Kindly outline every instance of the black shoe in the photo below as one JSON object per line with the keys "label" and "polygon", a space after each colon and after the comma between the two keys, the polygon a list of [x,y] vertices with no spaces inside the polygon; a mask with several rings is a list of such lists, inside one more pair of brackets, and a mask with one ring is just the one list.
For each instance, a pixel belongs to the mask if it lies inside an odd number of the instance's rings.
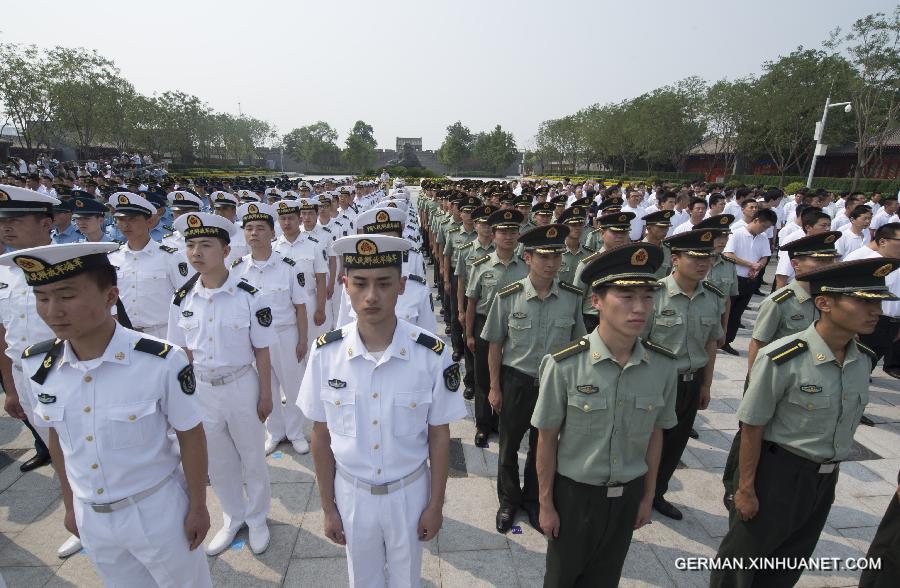
{"label": "black shoe", "polygon": [[864,415],[862,415],[860,419],[860,423],[868,426],[873,427],[875,426],[875,422],[873,421],[868,417]]}
{"label": "black shoe", "polygon": [[501,506],[498,511],[496,517],[496,528],[499,533],[504,534],[508,533],[512,527],[516,509],[513,507]]}
{"label": "black shoe", "polygon": [[731,345],[726,343],[726,344],[719,348],[720,350],[724,351],[724,352],[734,356],[739,356],[739,352],[731,347]]}
{"label": "black shoe", "polygon": [[693,439],[698,439],[699,437],[699,435],[697,431],[693,428],[692,428],[689,433],[689,437]]}
{"label": "black shoe", "polygon": [[889,368],[884,368],[884,372],[888,375],[894,378],[900,379],[900,368],[896,367],[887,367]]}
{"label": "black shoe", "polygon": [[445,329],[445,335],[450,335],[451,333],[451,328],[450,326],[446,326]]}
{"label": "black shoe", "polygon": [[474,395],[475,393],[473,388],[471,387],[466,387],[464,391],[463,396],[465,400],[472,400],[474,399]]}
{"label": "black shoe", "polygon": [[51,463],[51,459],[49,455],[42,455],[38,454],[33,457],[25,462],[20,466],[20,472],[28,472],[43,466]]}
{"label": "black shoe", "polygon": [[526,512],[528,517],[529,523],[534,529],[543,534],[539,521],[539,517],[540,509],[538,504],[524,504],[523,508]]}
{"label": "black shoe", "polygon": [[655,497],[652,504],[653,508],[662,515],[675,520],[682,520],[683,516],[682,512],[676,507],[661,497]]}
{"label": "black shoe", "polygon": [[459,351],[460,352],[454,351],[452,354],[452,359],[454,362],[458,362],[463,356],[463,352]]}
{"label": "black shoe", "polygon": [[474,442],[475,446],[480,448],[484,448],[488,447],[488,433],[481,431],[477,431],[475,435]]}
{"label": "black shoe", "polygon": [[764,296],[766,295],[761,291],[762,290],[756,289],[753,294],[755,295]]}

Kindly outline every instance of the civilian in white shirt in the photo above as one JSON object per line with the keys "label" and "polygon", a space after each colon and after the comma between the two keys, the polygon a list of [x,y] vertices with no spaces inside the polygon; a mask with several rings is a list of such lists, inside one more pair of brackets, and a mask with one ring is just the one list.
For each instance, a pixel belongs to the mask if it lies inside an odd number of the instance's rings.
{"label": "civilian in white shirt", "polygon": [[861,194],[852,194],[847,196],[842,210],[837,211],[833,218],[831,230],[842,230],[849,222],[849,216],[853,209],[862,204],[863,204],[863,198]]}
{"label": "civilian in white shirt", "polygon": [[688,218],[675,228],[672,233],[674,235],[693,230],[694,225],[699,224],[705,217],[708,206],[706,200],[700,197],[693,197],[690,201]]}
{"label": "civilian in white shirt", "polygon": [[[884,357],[884,371],[893,377],[900,378],[900,352],[897,341],[900,334],[900,301],[887,301],[882,303],[882,313],[874,330],[871,334],[859,336],[861,342],[871,348],[876,354],[878,359]],[[900,223],[894,222],[882,225],[876,232],[875,238],[865,246],[857,249],[848,255],[843,261],[849,261],[880,257],[891,258],[900,258]],[[893,295],[900,295],[900,270],[894,270],[885,277],[885,282]]]}
{"label": "civilian in white shirt", "polygon": [[796,211],[797,207],[802,203],[804,198],[808,195],[808,189],[804,187],[796,191],[791,201],[784,203],[782,208],[785,218],[785,226],[791,221],[795,220],[797,216]]}
{"label": "civilian in white shirt", "polygon": [[856,206],[849,214],[850,223],[841,231],[842,235],[834,245],[838,253],[842,258],[857,249],[867,244],[871,241],[871,236],[868,229],[871,222],[872,216],[870,209],[865,205]]}
{"label": "civilian in white shirt", "polygon": [[759,208],[759,203],[751,196],[747,197],[741,201],[740,216],[732,223],[730,227],[733,232],[735,229],[746,226],[754,217]]}
{"label": "civilian in white shirt", "polygon": [[873,211],[873,218],[869,228],[873,236],[877,229],[890,222],[900,222],[897,213],[899,207],[897,197],[890,195],[881,201],[881,205],[877,211]]}
{"label": "civilian in white shirt", "polygon": [[641,206],[643,195],[642,191],[633,190],[628,192],[626,204],[621,207],[621,212],[632,212],[636,215],[631,221],[631,228],[629,234],[631,241],[637,241],[641,239],[643,234],[644,226],[643,216],[645,216],[644,210]]}
{"label": "civilian in white shirt", "polygon": [[716,216],[724,213],[726,203],[726,199],[724,195],[720,193],[713,193],[708,198],[708,209],[705,215],[705,219],[711,216]]}
{"label": "civilian in white shirt", "polygon": [[768,209],[762,209],[757,211],[748,224],[733,230],[722,255],[735,262],[738,279],[739,294],[731,298],[731,306],[725,344],[720,348],[733,355],[738,354],[730,345],[736,336],[743,312],[747,307],[757,287],[757,278],[764,270],[771,252],[768,239],[764,233],[773,226],[777,219],[775,212]]}
{"label": "civilian in white shirt", "polygon": [[[787,225],[779,234],[779,244],[782,248],[786,245],[802,237],[819,234],[830,230],[830,217],[819,209],[802,204],[797,207],[799,215],[798,220]],[[787,251],[778,251],[778,263],[775,274],[775,289],[779,289],[791,282],[794,278],[795,272]],[[791,227],[797,228],[788,233],[784,232]]]}

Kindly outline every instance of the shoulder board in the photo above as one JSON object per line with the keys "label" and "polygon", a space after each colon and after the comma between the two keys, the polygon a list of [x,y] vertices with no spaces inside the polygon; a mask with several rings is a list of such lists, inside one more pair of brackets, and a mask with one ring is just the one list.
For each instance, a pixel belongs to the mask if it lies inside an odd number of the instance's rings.
{"label": "shoulder board", "polygon": [[735,260],[730,258],[723,255],[720,255],[720,258],[724,261],[732,264],[736,264]]}
{"label": "shoulder board", "polygon": [[604,229],[600,228],[595,228],[597,229],[593,229],[589,234],[597,234],[599,233]]}
{"label": "shoulder board", "polygon": [[[63,346],[63,341],[59,339],[54,339],[49,341],[50,344],[47,348],[45,357],[37,371],[30,378],[38,384],[43,384],[51,369],[62,354]],[[45,346],[49,342],[45,342],[39,343],[32,347],[32,356],[34,353],[33,349],[38,346]]]}
{"label": "shoulder board", "polygon": [[174,227],[172,226],[167,225],[163,225],[163,228],[168,231],[173,232],[174,232]]}
{"label": "shoulder board", "polygon": [[600,251],[595,251],[595,252],[579,260],[579,264],[587,264],[600,255]]}
{"label": "shoulder board", "polygon": [[251,294],[251,295],[255,295],[259,290],[245,281],[241,281],[237,283],[237,287]]}
{"label": "shoulder board", "polygon": [[785,345],[771,351],[767,355],[774,364],[779,365],[807,351],[808,349],[808,344],[802,339],[797,338],[791,341]]}
{"label": "shoulder board", "polygon": [[583,249],[591,253],[597,252],[595,251],[597,250],[593,248],[585,245],[582,245],[582,249]]}
{"label": "shoulder board", "polygon": [[315,238],[311,236],[309,236],[308,239],[309,240],[315,243],[317,243],[319,242],[318,239]]}
{"label": "shoulder board", "polygon": [[574,285],[564,281],[560,281],[559,284],[560,288],[579,295],[583,296],[584,292],[583,290]]}
{"label": "shoulder board", "polygon": [[292,259],[288,257],[283,257],[282,260],[284,262],[290,266],[295,266],[296,262]]}
{"label": "shoulder board", "polygon": [[716,286],[710,282],[705,280],[703,281],[704,287],[714,293],[720,297],[724,297],[725,293],[720,289]]}
{"label": "shoulder board", "polygon": [[60,340],[55,338],[37,343],[27,347],[23,352],[21,356],[23,358],[27,358],[41,353],[45,353],[51,350]]}
{"label": "shoulder board", "polygon": [[163,238],[168,238],[173,236],[175,234],[173,233],[168,233],[164,235]]}
{"label": "shoulder board", "polygon": [[450,229],[449,228],[448,233],[454,233],[461,232],[461,228],[459,227],[455,227],[455,228]]}
{"label": "shoulder board", "polygon": [[516,282],[500,290],[497,294],[501,297],[506,297],[514,293],[524,289],[524,285],[520,282]]}
{"label": "shoulder board", "polygon": [[337,341],[343,338],[343,333],[342,329],[336,329],[322,335],[316,339],[316,347],[318,348],[332,342]]}
{"label": "shoulder board", "polygon": [[474,245],[474,241],[471,241],[457,248],[459,250],[461,250],[469,248],[473,246]]}
{"label": "shoulder board", "polygon": [[490,257],[490,255],[486,255],[482,257],[475,260],[471,262],[471,265],[476,266],[480,265],[488,261]]}
{"label": "shoulder board", "polygon": [[418,282],[424,285],[427,285],[427,280],[423,277],[418,275],[410,274],[407,278],[414,281]]}
{"label": "shoulder board", "polygon": [[236,267],[242,263],[243,262],[243,258],[239,258],[235,260],[234,260],[231,265],[232,268]]}
{"label": "shoulder board", "polygon": [[672,359],[676,359],[677,355],[672,351],[666,347],[658,344],[649,339],[641,339],[642,344],[647,348]]}
{"label": "shoulder board", "polygon": [[416,343],[424,346],[432,350],[437,354],[441,354],[445,345],[442,340],[436,339],[421,332],[416,339]]}
{"label": "shoulder board", "polygon": [[201,273],[198,272],[183,285],[176,293],[173,300],[173,304],[179,307],[185,297],[193,287],[199,278]]}
{"label": "shoulder board", "polygon": [[329,228],[325,226],[320,227],[327,232],[330,233],[332,233],[332,230]]}
{"label": "shoulder board", "polygon": [[551,354],[554,360],[558,362],[562,360],[588,350],[590,346],[586,338],[584,337],[572,342],[565,347]]}
{"label": "shoulder board", "polygon": [[172,348],[172,346],[166,342],[145,338],[141,338],[135,345],[134,349],[148,354],[157,356],[162,358],[166,357]]}
{"label": "shoulder board", "polygon": [[878,362],[878,357],[874,350],[860,342],[859,340],[856,340],[856,344],[858,349],[869,357],[874,365]]}
{"label": "shoulder board", "polygon": [[166,253],[173,254],[177,252],[179,250],[176,248],[164,245],[160,245],[158,249],[165,251]]}
{"label": "shoulder board", "polygon": [[781,292],[773,295],[772,300],[777,303],[783,302],[795,295],[794,290],[789,288]]}

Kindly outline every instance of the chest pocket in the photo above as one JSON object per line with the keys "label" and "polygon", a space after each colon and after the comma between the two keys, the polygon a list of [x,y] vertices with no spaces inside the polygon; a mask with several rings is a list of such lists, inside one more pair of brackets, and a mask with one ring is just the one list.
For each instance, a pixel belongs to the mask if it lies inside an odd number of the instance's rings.
{"label": "chest pocket", "polygon": [[581,394],[573,394],[568,396],[565,426],[566,430],[573,433],[585,435],[593,433],[598,433],[605,427],[605,423],[609,421],[607,396],[598,393],[589,395]]}
{"label": "chest pocket", "polygon": [[629,435],[647,435],[652,432],[655,422],[664,403],[663,395],[654,393],[655,394],[642,395],[635,398],[632,405],[633,409],[630,415],[625,415]]}
{"label": "chest pocket", "polygon": [[194,349],[198,348],[200,333],[199,325],[200,327],[199,319],[192,317],[185,317],[183,316],[178,319],[177,325],[184,333],[186,343],[189,348]]}
{"label": "chest pocket", "polygon": [[531,334],[532,322],[530,318],[519,318],[509,317],[508,320],[510,338],[513,344],[517,346],[522,345],[527,345],[531,338]]}
{"label": "chest pocket", "polygon": [[796,388],[790,391],[787,397],[787,401],[792,409],[789,418],[785,420],[785,425],[795,432],[799,430],[806,432],[823,433],[827,431],[830,423],[833,419],[831,415],[831,398],[825,390],[814,393],[808,393]]}
{"label": "chest pocket", "polygon": [[157,402],[153,400],[125,405],[111,406],[106,409],[106,420],[105,425],[106,431],[103,440],[111,449],[125,449],[141,445],[147,439],[151,438],[153,425],[152,415],[157,412]]}
{"label": "chest pocket", "polygon": [[670,329],[676,328],[684,323],[683,318],[679,315],[672,315],[668,316],[662,315],[657,315],[654,320],[654,326]]}
{"label": "chest pocket", "polygon": [[393,423],[392,431],[396,437],[415,436],[426,430],[428,414],[432,400],[430,390],[417,390],[419,391],[396,393],[394,396],[392,413]]}
{"label": "chest pocket", "polygon": [[549,347],[551,349],[558,347],[567,342],[571,341],[572,337],[572,329],[575,323],[574,318],[568,317],[564,318],[558,318],[553,321],[550,335],[551,339]]}
{"label": "chest pocket", "polygon": [[250,317],[245,315],[236,315],[234,316],[227,316],[222,319],[221,330],[221,343],[226,347],[235,347],[243,350],[245,341],[249,340]]}
{"label": "chest pocket", "polygon": [[59,437],[62,444],[67,448],[72,448],[67,426],[64,420],[65,406],[54,404],[46,405],[48,404],[37,403],[34,408],[34,412],[38,418],[37,426],[50,427],[55,429]]}
{"label": "chest pocket", "polygon": [[355,391],[351,389],[334,389],[329,387],[322,389],[320,394],[325,410],[328,429],[333,433],[350,437],[356,437],[357,431],[357,413],[355,403]]}

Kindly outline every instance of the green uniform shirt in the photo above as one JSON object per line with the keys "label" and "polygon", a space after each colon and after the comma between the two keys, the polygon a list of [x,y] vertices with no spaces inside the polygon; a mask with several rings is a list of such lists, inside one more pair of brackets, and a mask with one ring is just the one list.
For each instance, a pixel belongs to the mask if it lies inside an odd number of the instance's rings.
{"label": "green uniform shirt", "polygon": [[485,341],[503,343],[502,364],[537,378],[539,364],[543,357],[553,350],[561,347],[576,338],[586,334],[584,325],[577,302],[580,296],[560,286],[558,280],[554,279],[547,297],[542,300],[538,295],[529,278],[525,277],[498,292],[490,307],[481,336]]}
{"label": "green uniform shirt", "polygon": [[459,222],[454,221],[452,215],[448,215],[443,222],[439,224],[437,239],[442,251],[446,243],[451,230],[462,225],[461,221]]}
{"label": "green uniform shirt", "polygon": [[756,321],[753,330],[752,337],[763,344],[767,344],[777,339],[798,333],[804,330],[813,322],[815,310],[813,301],[808,291],[795,280],[777,290],[765,298],[760,304]]}
{"label": "green uniform shirt", "polygon": [[452,229],[447,233],[447,239],[442,253],[450,258],[451,269],[456,267],[457,252],[460,248],[471,242],[477,238],[477,233],[474,228],[469,232],[465,232],[465,226],[461,224],[459,226]]}
{"label": "green uniform shirt", "polygon": [[581,260],[594,252],[581,245],[578,250],[574,253],[567,247],[562,256],[562,261],[557,275],[560,281],[565,281],[578,287],[584,289],[583,285],[573,282],[576,271]]}
{"label": "green uniform shirt", "polygon": [[457,253],[457,257],[454,275],[465,277],[465,283],[468,283],[470,276],[471,262],[487,255],[495,250],[495,246],[492,240],[487,247],[482,246],[477,238],[462,247]]}
{"label": "green uniform shirt", "polygon": [[[666,244],[660,244],[663,254],[662,263],[654,275],[658,280],[670,274],[672,270],[671,250]],[[646,237],[641,241],[649,243]]]}
{"label": "green uniform shirt", "polygon": [[663,286],[658,292],[655,300],[653,312],[644,331],[645,338],[672,351],[677,357],[676,361],[679,372],[691,372],[704,367],[709,362],[705,347],[708,341],[719,339],[724,335],[721,323],[721,317],[724,310],[724,297],[712,291],[707,283],[701,282],[697,285],[692,298],[685,294],[676,281],[673,274],[659,280]]}
{"label": "green uniform shirt", "polygon": [[849,455],[855,432],[868,400],[869,375],[872,364],[871,351],[853,339],[848,345],[843,365],[839,365],[830,349],[815,329],[814,323],[800,333],[779,339],[762,348],[751,370],[748,386],[737,412],[740,421],[749,425],[765,426],[764,439],[779,444],[791,452],[818,463],[844,459]]}
{"label": "green uniform shirt", "polygon": [[582,290],[583,294],[581,302],[581,313],[584,315],[592,315],[596,316],[599,312],[592,306],[591,297],[591,288],[589,284],[585,284],[580,280],[585,266],[606,250],[601,241],[601,247],[596,251],[582,258],[577,265],[571,283]]}
{"label": "green uniform shirt", "polygon": [[584,242],[585,245],[591,249],[598,250],[603,247],[602,230],[598,228],[596,229],[586,230],[587,236],[586,240]]}
{"label": "green uniform shirt", "polygon": [[729,297],[738,296],[738,284],[735,263],[731,260],[719,254],[718,254],[708,273],[706,280]]}
{"label": "green uniform shirt", "polygon": [[637,340],[629,360],[624,366],[618,364],[595,329],[586,336],[554,354],[545,356],[541,363],[539,397],[530,423],[538,429],[560,429],[556,468],[559,473],[578,482],[595,485],[629,482],[647,472],[645,456],[653,428],[671,428],[677,424],[675,409],[677,387],[675,363],[673,359],[651,350]]}
{"label": "green uniform shirt", "polygon": [[514,254],[508,264],[501,262],[495,251],[484,258],[477,259],[471,262],[471,268],[466,285],[466,297],[477,299],[475,313],[483,315],[487,315],[493,300],[499,290],[527,276],[530,270],[522,258]]}

